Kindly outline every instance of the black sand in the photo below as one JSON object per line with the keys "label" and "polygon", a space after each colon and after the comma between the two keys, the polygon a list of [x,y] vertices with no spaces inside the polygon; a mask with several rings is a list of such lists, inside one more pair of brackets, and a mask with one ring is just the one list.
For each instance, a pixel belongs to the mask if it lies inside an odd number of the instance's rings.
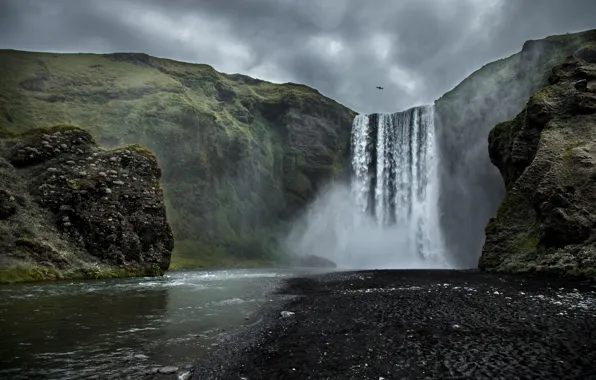
{"label": "black sand", "polygon": [[[248,330],[224,343],[212,358],[200,363],[192,373],[193,379],[388,379],[596,379],[596,288],[586,284],[525,276],[493,275],[478,272],[454,271],[368,271],[330,274],[289,280],[279,293],[298,296],[288,301],[280,301],[262,312],[262,319]],[[281,317],[280,310],[295,312],[291,317]]]}

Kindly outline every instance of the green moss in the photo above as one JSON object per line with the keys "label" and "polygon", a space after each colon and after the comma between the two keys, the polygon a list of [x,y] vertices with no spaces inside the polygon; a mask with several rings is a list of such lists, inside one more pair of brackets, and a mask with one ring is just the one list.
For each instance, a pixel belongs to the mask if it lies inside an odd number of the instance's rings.
{"label": "green moss", "polygon": [[549,86],[547,86],[542,89],[536,92],[530,97],[529,104],[538,103],[546,103],[546,104],[550,103],[549,99],[552,97],[553,87]]}
{"label": "green moss", "polygon": [[67,182],[69,186],[73,189],[79,190],[80,189],[89,189],[94,187],[95,183],[95,182],[89,179],[83,178],[77,178],[75,179],[68,179]]}
{"label": "green moss", "polygon": [[29,282],[47,280],[54,280],[63,278],[63,274],[57,269],[45,267],[37,265],[23,263],[18,265],[0,269],[0,284],[6,284],[22,282]]}
{"label": "green moss", "polygon": [[271,266],[272,261],[265,259],[240,259],[232,257],[228,254],[227,250],[221,247],[205,245],[202,241],[194,241],[186,240],[184,241],[178,241],[174,250],[175,251],[170,266],[170,270],[196,269],[205,268],[228,267],[248,267]]}
{"label": "green moss", "polygon": [[63,124],[58,124],[54,125],[36,128],[22,131],[18,131],[12,130],[5,126],[0,127],[0,137],[7,138],[13,137],[14,138],[24,138],[37,137],[41,136],[45,134],[52,134],[58,132],[63,133],[69,131],[83,131],[85,130],[75,125]]}
{"label": "green moss", "polygon": [[155,265],[148,267],[129,268],[105,266],[88,266],[66,270],[25,263],[20,263],[0,269],[0,284],[6,284],[26,282],[45,281],[51,281],[65,279],[103,279],[114,278],[137,277],[154,277],[163,275],[164,273],[159,267]]}
{"label": "green moss", "polygon": [[564,151],[560,154],[560,157],[564,159],[566,161],[570,159],[572,155],[572,149],[568,149]]}
{"label": "green moss", "polygon": [[493,221],[495,222],[498,220],[506,220],[511,217],[516,211],[516,205],[518,201],[517,197],[512,192],[508,191],[505,196],[505,197],[499,206],[497,214],[497,218]]}
{"label": "green moss", "polygon": [[535,253],[539,251],[539,246],[541,237],[536,229],[532,228],[532,229],[518,235],[514,242],[518,252],[526,254]]}

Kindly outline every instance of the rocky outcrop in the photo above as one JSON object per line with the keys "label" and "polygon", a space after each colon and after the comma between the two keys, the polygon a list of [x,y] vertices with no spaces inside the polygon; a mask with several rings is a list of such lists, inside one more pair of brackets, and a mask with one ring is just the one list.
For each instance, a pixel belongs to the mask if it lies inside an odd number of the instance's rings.
{"label": "rocky outcrop", "polygon": [[355,113],[311,88],[296,84],[275,84],[236,74],[223,74],[206,65],[189,64],[137,54],[122,53],[103,55],[81,54],[47,54],[0,50],[0,129],[19,132],[36,125],[66,123],[84,126],[102,146],[112,147],[134,143],[146,146],[155,153],[163,171],[162,181],[167,205],[168,217],[177,241],[173,266],[222,265],[230,261],[269,260],[277,254],[276,238],[289,220],[311,199],[321,185],[343,174],[348,162],[351,123]]}
{"label": "rocky outcrop", "polygon": [[[596,58],[590,62],[570,57],[567,62],[555,67],[549,78],[549,85],[533,95],[523,110],[512,120],[498,124],[491,132],[489,138],[489,150],[491,161],[498,167],[508,192],[499,209],[496,218],[491,219],[486,229],[486,240],[480,261],[480,269],[492,271],[536,271],[562,274],[596,276],[596,157]],[[591,56],[582,54],[585,59]]]}
{"label": "rocky outcrop", "polygon": [[475,267],[484,242],[484,228],[489,219],[494,216],[505,194],[505,189],[498,171],[491,162],[488,153],[486,143],[490,131],[497,123],[514,118],[524,106],[530,96],[546,84],[551,70],[556,65],[565,61],[566,57],[574,54],[580,57],[589,57],[596,44],[596,29],[584,32],[553,36],[538,40],[527,41],[520,52],[509,57],[485,65],[435,102],[436,108],[437,141],[440,158],[439,169],[441,194],[439,204],[442,228],[448,249],[457,265],[465,267]]}
{"label": "rocky outcrop", "polygon": [[72,126],[63,125],[44,129],[36,129],[17,135],[5,134],[0,140],[0,282],[7,282],[56,278],[123,276],[136,275],[159,275],[168,269],[173,245],[173,235],[166,218],[162,189],[159,184],[161,172],[154,155],[144,148],[134,145],[111,150],[99,149],[88,132]]}

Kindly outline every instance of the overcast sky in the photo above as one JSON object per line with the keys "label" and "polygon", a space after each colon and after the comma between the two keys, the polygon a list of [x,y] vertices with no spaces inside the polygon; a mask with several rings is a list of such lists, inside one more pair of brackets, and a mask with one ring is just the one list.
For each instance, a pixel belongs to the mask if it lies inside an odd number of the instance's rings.
{"label": "overcast sky", "polygon": [[0,0],[0,48],[61,52],[96,52],[135,51],[184,61],[206,63],[223,72],[244,74],[276,82],[294,82],[307,84],[361,113],[398,111],[419,104],[430,103],[486,63],[519,51],[524,41],[550,35],[596,28],[596,0]]}

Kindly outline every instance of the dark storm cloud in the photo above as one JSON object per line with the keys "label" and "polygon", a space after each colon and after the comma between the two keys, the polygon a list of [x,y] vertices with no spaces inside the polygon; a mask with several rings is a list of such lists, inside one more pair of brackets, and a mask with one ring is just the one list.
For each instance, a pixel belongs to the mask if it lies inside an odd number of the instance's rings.
{"label": "dark storm cloud", "polygon": [[[421,103],[430,103],[476,69],[488,62],[517,52],[525,40],[540,38],[549,35],[595,28],[596,0],[530,0],[520,1],[498,0],[378,0],[374,1],[348,0],[115,0],[90,1],[80,0],[0,0],[0,48],[72,52],[141,51],[153,55],[187,61],[207,63],[222,71],[242,73],[274,81],[304,83],[360,112],[390,112]],[[376,85],[386,87],[383,91],[375,90]]]}

